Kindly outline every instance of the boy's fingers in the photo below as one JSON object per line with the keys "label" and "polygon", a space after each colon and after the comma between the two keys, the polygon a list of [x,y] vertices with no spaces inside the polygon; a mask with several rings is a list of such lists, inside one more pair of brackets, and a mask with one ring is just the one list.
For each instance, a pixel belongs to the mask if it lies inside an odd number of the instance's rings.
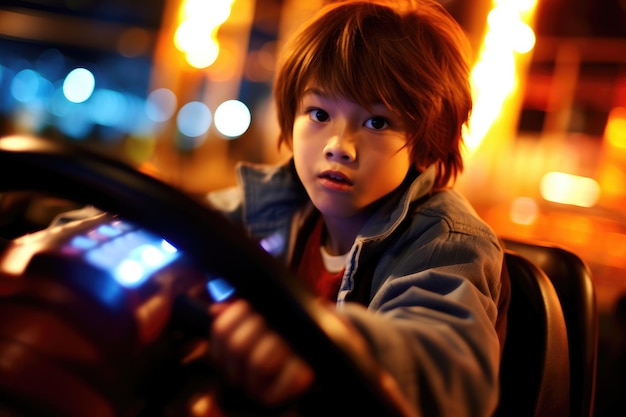
{"label": "boy's fingers", "polygon": [[296,356],[291,356],[283,367],[282,370],[273,383],[266,388],[263,393],[263,400],[265,404],[270,406],[279,404],[302,394],[310,387],[313,381],[314,377],[313,371],[309,365],[303,360]]}

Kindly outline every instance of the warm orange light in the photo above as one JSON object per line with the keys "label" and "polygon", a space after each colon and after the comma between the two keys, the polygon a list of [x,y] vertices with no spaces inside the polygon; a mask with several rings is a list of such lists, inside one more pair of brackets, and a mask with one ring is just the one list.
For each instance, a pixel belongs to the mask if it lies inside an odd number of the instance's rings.
{"label": "warm orange light", "polygon": [[600,188],[597,182],[590,178],[559,172],[549,172],[544,175],[541,181],[540,187],[541,195],[545,200],[557,203],[573,205],[583,207],[593,207],[597,202],[600,195]]}
{"label": "warm orange light", "polygon": [[219,409],[216,409],[216,405],[213,397],[209,394],[205,394],[197,398],[194,398],[191,404],[190,409],[192,417],[200,416],[204,417],[218,415]]}
{"label": "warm orange light", "polygon": [[538,216],[539,212],[538,206],[535,200],[529,197],[518,197],[512,202],[510,210],[510,218],[512,222],[516,224],[527,225],[533,224],[536,220]]}
{"label": "warm orange light", "polygon": [[600,170],[598,179],[602,186],[603,195],[607,195],[614,198],[622,196],[624,192],[624,184],[626,184],[626,173],[624,168],[621,163],[605,162],[602,166]]}
{"label": "warm orange light", "polygon": [[587,215],[575,215],[561,216],[553,216],[553,220],[555,224],[554,230],[556,234],[562,236],[564,240],[568,242],[568,246],[586,246],[591,242],[595,232],[594,224]]}
{"label": "warm orange light", "polygon": [[612,232],[606,232],[604,241],[606,249],[605,254],[608,259],[605,260],[607,264],[612,265],[619,267],[622,267],[626,258],[626,235],[622,233]]}
{"label": "warm orange light", "polygon": [[607,141],[612,146],[623,150],[626,149],[626,108],[622,107],[616,107],[610,111],[608,118],[604,134]]}
{"label": "warm orange light", "polygon": [[183,0],[179,12],[179,23],[174,35],[174,43],[177,49],[184,53],[187,61],[193,68],[205,68],[213,64],[217,59],[220,49],[217,34],[220,27],[229,17],[234,0]]}
{"label": "warm orange light", "polygon": [[535,35],[530,25],[536,5],[536,0],[494,0],[492,9],[488,16],[486,32],[478,59],[472,71],[471,77],[474,99],[473,109],[469,129],[464,132],[467,149],[471,153],[478,147],[491,127],[501,114],[505,100],[518,87],[518,54],[528,53],[535,45]]}

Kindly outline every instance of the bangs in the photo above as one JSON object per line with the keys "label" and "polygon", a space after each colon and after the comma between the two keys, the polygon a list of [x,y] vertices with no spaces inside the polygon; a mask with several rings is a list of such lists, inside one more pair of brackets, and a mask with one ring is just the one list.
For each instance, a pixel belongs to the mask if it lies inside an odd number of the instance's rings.
{"label": "bangs", "polygon": [[[367,15],[364,11],[355,14],[353,10],[335,10],[337,16],[323,26],[310,28],[311,34],[315,34],[311,44],[316,45],[315,51],[311,51],[311,59],[303,60],[303,66],[300,73],[303,90],[309,82],[314,81],[330,94],[345,97],[368,109],[375,104],[382,103],[392,111],[398,112],[405,107],[399,98],[407,92],[404,84],[402,69],[394,67],[406,62],[406,57],[397,56],[403,42],[406,38],[398,24],[398,18],[391,10],[370,5],[371,9]],[[396,42],[397,48],[389,47]]]}

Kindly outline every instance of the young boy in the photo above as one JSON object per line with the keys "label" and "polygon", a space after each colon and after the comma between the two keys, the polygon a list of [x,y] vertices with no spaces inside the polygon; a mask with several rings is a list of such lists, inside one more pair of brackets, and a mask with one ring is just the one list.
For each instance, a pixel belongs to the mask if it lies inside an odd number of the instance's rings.
{"label": "young boy", "polygon": [[[435,0],[341,1],[329,3],[291,38],[278,65],[274,91],[282,144],[291,149],[293,157],[285,166],[238,166],[241,189],[213,194],[210,200],[260,240],[280,236],[285,245],[274,252],[321,297],[331,300],[329,308],[349,324],[350,339],[366,345],[417,415],[460,416],[491,416],[498,402],[498,375],[508,293],[507,281],[501,279],[503,252],[496,235],[476,214],[465,199],[450,187],[463,168],[461,151],[463,126],[467,121],[472,107],[466,44],[463,30]],[[231,383],[240,385],[250,397],[268,406],[278,405],[303,395],[312,385],[316,374],[245,300],[237,299],[211,305],[213,320],[211,331],[212,358]]]}

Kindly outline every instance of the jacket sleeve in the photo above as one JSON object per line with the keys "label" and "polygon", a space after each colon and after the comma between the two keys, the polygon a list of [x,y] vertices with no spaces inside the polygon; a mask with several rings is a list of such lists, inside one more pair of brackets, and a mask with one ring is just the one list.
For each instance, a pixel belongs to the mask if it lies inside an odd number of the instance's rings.
{"label": "jacket sleeve", "polygon": [[368,309],[354,303],[345,303],[342,309],[365,337],[378,361],[394,376],[405,395],[424,416],[490,416],[496,407],[499,393],[498,374],[500,359],[500,344],[495,327],[503,256],[502,249],[494,238],[439,230],[435,233],[426,233],[409,244],[405,243],[399,255],[396,249],[390,251],[393,255],[383,256],[379,261],[373,283],[375,290]]}

